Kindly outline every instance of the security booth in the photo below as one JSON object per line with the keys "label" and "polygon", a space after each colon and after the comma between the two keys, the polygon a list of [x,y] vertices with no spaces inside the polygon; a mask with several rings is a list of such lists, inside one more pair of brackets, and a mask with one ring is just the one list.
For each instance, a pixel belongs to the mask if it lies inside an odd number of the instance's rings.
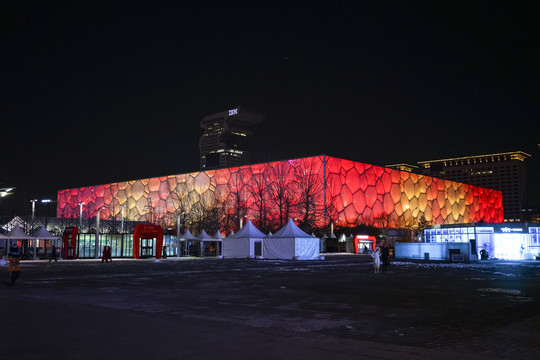
{"label": "security booth", "polygon": [[76,259],[78,254],[77,253],[77,235],[79,230],[77,226],[73,226],[71,227],[66,227],[63,233],[62,240],[63,238],[63,255],[64,259]]}
{"label": "security booth", "polygon": [[160,226],[151,224],[138,224],[135,229],[133,236],[133,257],[136,259],[152,257],[158,259],[162,259],[163,243],[163,233]]}
{"label": "security booth", "polygon": [[369,250],[374,250],[376,245],[376,239],[374,236],[364,235],[356,235],[354,238],[354,252],[355,254],[359,254],[364,252],[364,248],[367,248]]}

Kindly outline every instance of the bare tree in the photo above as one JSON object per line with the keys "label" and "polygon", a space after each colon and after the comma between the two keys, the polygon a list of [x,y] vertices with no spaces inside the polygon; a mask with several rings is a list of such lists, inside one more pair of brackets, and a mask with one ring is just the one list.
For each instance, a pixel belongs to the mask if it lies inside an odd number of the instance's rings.
{"label": "bare tree", "polygon": [[301,214],[301,227],[306,231],[311,231],[314,229],[324,210],[322,205],[324,184],[316,170],[317,162],[312,158],[302,159],[300,165],[296,168],[295,177],[298,193],[298,202],[297,209],[299,214]]}
{"label": "bare tree", "polygon": [[253,202],[250,208],[255,216],[255,221],[258,225],[259,229],[266,233],[269,229],[268,224],[268,199],[267,182],[265,177],[263,173],[259,173],[253,175],[249,184],[247,184],[246,189],[251,196]]}
{"label": "bare tree", "polygon": [[281,227],[285,224],[291,212],[294,202],[293,194],[294,189],[291,183],[294,179],[294,170],[288,162],[280,162],[277,166],[273,167],[271,166],[267,168],[267,174],[265,175],[268,180],[268,190],[271,201],[278,213],[277,225]]}
{"label": "bare tree", "polygon": [[248,196],[249,194],[243,184],[239,173],[237,172],[231,174],[229,185],[230,192],[224,203],[224,211],[227,215],[228,225],[229,226],[228,230],[238,229],[240,220],[247,212]]}

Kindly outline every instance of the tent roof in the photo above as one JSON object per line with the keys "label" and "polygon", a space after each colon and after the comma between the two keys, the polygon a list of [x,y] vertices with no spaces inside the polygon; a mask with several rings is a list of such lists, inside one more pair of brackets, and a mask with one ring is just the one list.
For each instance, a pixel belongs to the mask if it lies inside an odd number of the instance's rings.
{"label": "tent roof", "polygon": [[203,229],[201,233],[199,234],[198,238],[202,240],[216,240],[213,238]]}
{"label": "tent roof", "polygon": [[61,237],[52,235],[48,230],[47,231],[44,225],[42,225],[38,230],[34,232],[33,236],[36,238],[45,240],[50,239],[58,239]]}
{"label": "tent roof", "polygon": [[256,228],[251,221],[249,219],[242,229],[240,229],[237,233],[229,235],[228,238],[262,238],[266,237],[266,235]]}
{"label": "tent roof", "polygon": [[13,239],[34,239],[36,238],[27,234],[20,228],[18,224],[6,235]]}
{"label": "tent roof", "polygon": [[200,240],[200,239],[192,234],[189,229],[180,237],[180,239],[191,240]]}
{"label": "tent roof", "polygon": [[220,239],[224,238],[224,237],[220,231],[218,229],[215,234],[213,236],[214,239]]}
{"label": "tent roof", "polygon": [[285,237],[289,238],[293,237],[304,238],[311,238],[312,236],[306,233],[297,226],[294,222],[292,218],[290,218],[286,225],[274,234],[273,233],[272,237]]}

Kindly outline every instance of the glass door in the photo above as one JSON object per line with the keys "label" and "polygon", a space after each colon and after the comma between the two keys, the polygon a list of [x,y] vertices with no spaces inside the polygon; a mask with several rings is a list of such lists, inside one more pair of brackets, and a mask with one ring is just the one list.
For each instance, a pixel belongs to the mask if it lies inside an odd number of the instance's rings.
{"label": "glass door", "polygon": [[156,239],[150,238],[152,239],[147,239],[141,238],[140,241],[140,257],[142,258],[146,258],[155,256],[154,253],[154,240]]}

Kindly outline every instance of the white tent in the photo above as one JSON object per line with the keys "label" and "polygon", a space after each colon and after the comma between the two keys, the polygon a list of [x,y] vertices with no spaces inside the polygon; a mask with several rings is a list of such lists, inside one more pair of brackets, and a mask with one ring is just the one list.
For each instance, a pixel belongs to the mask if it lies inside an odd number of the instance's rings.
{"label": "white tent", "polygon": [[259,230],[252,224],[251,220],[248,220],[244,227],[234,234],[228,236],[222,240],[222,252],[224,258],[241,258],[250,257],[252,258],[258,255],[258,249],[266,235]]}
{"label": "white tent", "polygon": [[7,253],[9,251],[9,247],[13,244],[18,240],[29,240],[28,244],[32,240],[36,241],[36,238],[30,235],[26,234],[22,228],[17,224],[15,224],[15,225],[11,231],[10,231],[6,234],[1,236],[2,239],[5,239],[3,247],[4,249],[4,253]]}
{"label": "white tent", "polygon": [[203,229],[201,233],[199,234],[198,238],[203,241],[215,241],[215,239],[214,239]]}
{"label": "white tent", "polygon": [[189,245],[192,241],[200,241],[200,239],[192,234],[188,228],[185,233],[179,237],[179,240],[177,244],[178,248],[177,250],[178,254],[183,254],[188,255],[190,254],[190,250]]}
{"label": "white tent", "polygon": [[223,234],[218,230],[217,230],[215,234],[212,237],[215,239],[220,240],[224,238]]}
{"label": "white tent", "polygon": [[[33,233],[33,237],[37,240],[34,243],[34,258],[37,258],[37,250],[36,252],[37,245],[37,241],[40,240],[49,240],[51,241],[53,245],[55,245],[57,249],[60,248],[59,243],[61,239],[61,237],[52,235],[45,227],[43,224],[38,230]],[[60,250],[60,254],[62,253]]]}
{"label": "white tent", "polygon": [[34,239],[36,238],[32,236],[25,233],[19,226],[20,225],[15,225],[15,227],[9,232],[8,232],[7,236],[12,239],[19,239],[17,240],[26,239]]}
{"label": "white tent", "polygon": [[[219,247],[220,248],[219,244],[221,241],[220,237],[217,239],[211,236],[203,229],[199,236],[198,236],[201,241],[201,255],[205,256],[206,254],[206,247],[207,243],[214,243],[215,247],[215,255],[218,256],[220,255]],[[209,245],[212,246],[211,244]]]}
{"label": "white tent", "polygon": [[262,245],[262,254],[264,259],[288,259],[309,260],[318,259],[319,255],[319,239],[311,236],[303,231],[296,225],[292,219],[289,219],[288,223],[281,229],[270,237],[265,238]]}

